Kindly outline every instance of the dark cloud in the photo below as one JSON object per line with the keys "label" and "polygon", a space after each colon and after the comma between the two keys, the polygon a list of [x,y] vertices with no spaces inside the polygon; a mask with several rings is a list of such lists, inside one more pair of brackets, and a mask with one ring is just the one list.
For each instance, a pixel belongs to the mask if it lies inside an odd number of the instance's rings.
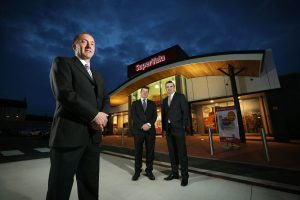
{"label": "dark cloud", "polygon": [[21,1],[12,0],[2,2],[0,10],[0,37],[1,44],[0,53],[1,57],[0,78],[0,98],[22,99],[26,97],[29,105],[28,112],[38,114],[52,114],[54,107],[54,102],[49,85],[49,72],[52,59],[56,56],[73,56],[71,45],[74,34],[85,31],[90,32],[97,42],[96,53],[91,65],[103,75],[108,91],[112,91],[127,79],[127,65],[171,46],[178,44],[191,56],[216,52],[240,50],[272,49],[279,74],[291,73],[300,71],[300,62],[298,58],[300,45],[299,2],[295,0],[264,0],[249,0],[245,1],[231,0],[226,1],[214,0],[165,0],[140,1],[120,0],[88,0],[78,1],[66,0],[62,1],[52,0],[33,0]]}

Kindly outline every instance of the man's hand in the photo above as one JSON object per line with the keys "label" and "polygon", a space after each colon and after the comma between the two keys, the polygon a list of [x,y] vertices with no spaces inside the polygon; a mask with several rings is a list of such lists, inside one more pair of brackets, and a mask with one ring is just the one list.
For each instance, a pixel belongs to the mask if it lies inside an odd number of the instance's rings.
{"label": "man's hand", "polygon": [[94,130],[103,131],[104,129],[103,125],[98,124],[95,122],[91,122],[90,126],[91,124],[91,126]]}
{"label": "man's hand", "polygon": [[146,123],[142,126],[142,130],[145,131],[149,131],[149,130],[151,127]]}
{"label": "man's hand", "polygon": [[98,112],[98,113],[91,123],[92,128],[96,130],[103,131],[105,126],[107,125],[107,120],[108,122],[107,117],[108,115],[106,113],[102,112]]}

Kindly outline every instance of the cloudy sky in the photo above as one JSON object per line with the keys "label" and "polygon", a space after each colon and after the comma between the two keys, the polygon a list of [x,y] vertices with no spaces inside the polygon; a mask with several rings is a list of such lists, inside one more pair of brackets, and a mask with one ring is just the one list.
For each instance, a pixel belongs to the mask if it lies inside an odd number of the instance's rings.
{"label": "cloudy sky", "polygon": [[28,114],[52,115],[55,103],[49,85],[49,73],[52,59],[56,56],[73,56],[71,45],[74,35],[80,32],[90,32],[96,40],[96,54],[92,61],[92,66],[104,76],[107,90],[112,91],[127,79],[127,65],[172,46],[178,44],[191,56],[223,51],[272,49],[279,75],[283,75],[300,71],[300,22],[299,1],[283,0],[234,0],[139,0],[39,0],[8,0],[1,3],[0,14],[0,37],[1,42],[0,55],[0,98],[21,100],[26,97],[28,104]]}

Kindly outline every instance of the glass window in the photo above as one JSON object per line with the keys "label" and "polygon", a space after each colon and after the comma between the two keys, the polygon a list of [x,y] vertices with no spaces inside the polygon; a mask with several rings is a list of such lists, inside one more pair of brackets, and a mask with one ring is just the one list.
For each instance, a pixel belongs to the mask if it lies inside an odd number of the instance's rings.
{"label": "glass window", "polygon": [[[150,87],[148,88],[150,89],[148,98],[156,102],[157,106],[158,104],[159,106],[163,98],[165,98],[167,95],[165,88],[165,83],[170,80],[174,82],[175,84],[175,76],[171,76],[171,77],[166,78],[159,81],[154,82],[146,86]],[[140,99],[140,89],[138,89],[138,90],[132,93],[131,96],[131,103],[136,100],[139,99]]]}
{"label": "glass window", "polygon": [[[157,115],[158,115],[156,123],[155,122],[156,132],[157,134],[161,134],[162,133],[161,116],[161,105],[163,98],[165,98],[167,96],[165,88],[165,83],[170,80],[174,82],[175,84],[175,76],[171,76],[171,77],[166,78],[159,81],[154,82],[146,86],[149,87],[149,94],[148,98],[156,103],[157,107]],[[138,89],[138,90],[132,93],[131,96],[131,103],[136,100],[140,99],[140,89]]]}
{"label": "glass window", "polygon": [[[192,112],[192,118],[193,130],[197,133],[208,133],[208,128],[211,128],[214,133],[218,132],[218,129],[216,121],[215,110],[216,107],[224,107],[233,106],[234,102],[229,99],[224,99],[224,101],[221,100],[217,103],[197,102],[191,104]],[[240,104],[242,115],[244,127],[246,133],[259,133],[261,128],[263,128],[263,118],[261,110],[261,106],[259,102],[259,97],[252,98],[240,100]]]}
{"label": "glass window", "polygon": [[262,118],[260,108],[259,99],[257,98],[252,99],[240,100],[240,104],[243,118],[244,127],[246,132],[251,133],[259,133],[261,128],[263,127]]}
{"label": "glass window", "polygon": [[160,85],[160,81],[156,81],[158,82],[155,82],[151,84],[148,85],[149,89],[149,94],[148,98],[155,102],[157,106],[158,105],[159,105],[161,101],[160,97],[161,89]]}

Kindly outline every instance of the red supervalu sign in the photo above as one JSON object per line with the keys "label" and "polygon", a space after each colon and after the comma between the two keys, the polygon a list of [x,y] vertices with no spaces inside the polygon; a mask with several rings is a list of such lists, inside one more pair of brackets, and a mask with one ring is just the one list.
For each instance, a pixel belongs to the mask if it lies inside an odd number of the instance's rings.
{"label": "red supervalu sign", "polygon": [[130,65],[128,65],[128,78],[132,78],[133,77],[141,74],[152,69],[166,65],[172,63],[182,60],[187,59],[188,55],[177,45],[174,46],[169,48],[165,50],[148,57]]}
{"label": "red supervalu sign", "polygon": [[151,59],[151,60],[141,64],[137,64],[136,67],[136,71],[143,71],[147,68],[163,62],[166,61],[166,56],[164,55],[160,55],[158,56]]}

